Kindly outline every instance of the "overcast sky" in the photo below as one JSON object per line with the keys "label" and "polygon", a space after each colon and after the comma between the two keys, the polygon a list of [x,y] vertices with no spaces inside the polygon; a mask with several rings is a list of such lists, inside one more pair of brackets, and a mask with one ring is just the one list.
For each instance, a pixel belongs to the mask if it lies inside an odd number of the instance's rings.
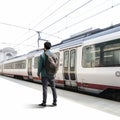
{"label": "overcast sky", "polygon": [[[50,40],[52,44],[56,44],[72,35],[82,31],[86,29],[93,28],[103,28],[120,22],[120,17],[119,13],[120,9],[120,0],[0,0],[0,49],[4,48],[5,47],[13,47],[18,53],[19,54],[24,54],[30,51],[38,48],[37,39],[38,41],[38,35],[36,31],[40,31],[41,33],[41,38],[44,39]],[[44,41],[40,41],[40,43],[39,47],[42,48],[43,46]]]}

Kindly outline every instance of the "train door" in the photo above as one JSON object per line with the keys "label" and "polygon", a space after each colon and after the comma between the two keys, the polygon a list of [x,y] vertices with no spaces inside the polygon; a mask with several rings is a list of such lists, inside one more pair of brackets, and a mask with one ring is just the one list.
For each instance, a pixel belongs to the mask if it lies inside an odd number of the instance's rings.
{"label": "train door", "polygon": [[76,57],[77,53],[76,55],[76,49],[74,48],[75,49],[70,49],[66,50],[63,52],[64,56],[62,57],[64,57],[63,62],[64,63],[63,66],[63,75],[65,86],[69,86],[76,87],[77,86],[76,81],[76,59],[77,55]]}
{"label": "train door", "polygon": [[29,58],[28,61],[28,78],[32,80],[32,58]]}

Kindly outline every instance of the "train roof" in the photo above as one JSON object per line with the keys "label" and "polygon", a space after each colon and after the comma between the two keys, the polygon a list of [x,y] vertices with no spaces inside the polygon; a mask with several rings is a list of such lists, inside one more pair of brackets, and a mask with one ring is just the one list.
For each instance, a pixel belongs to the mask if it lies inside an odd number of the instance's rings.
{"label": "train roof", "polygon": [[89,36],[98,34],[96,35],[98,36],[94,36],[92,37],[97,37],[108,34],[115,32],[120,31],[120,22],[119,24],[113,25],[106,28],[101,29],[99,28],[95,29],[85,32],[81,32],[80,34],[76,35],[74,35],[74,36],[62,41],[62,43],[65,43],[75,40],[88,37]]}
{"label": "train roof", "polygon": [[61,41],[62,42],[53,46],[54,47],[59,47],[61,49],[68,48],[66,47],[72,46],[79,45],[83,43],[83,42],[93,38],[95,38],[105,35],[120,31],[120,24],[115,24],[117,25],[113,25],[109,27],[101,29],[99,28],[89,31],[85,32],[82,32],[82,33],[75,36],[73,36],[65,40]]}
{"label": "train roof", "polygon": [[22,55],[21,55],[10,58],[3,61],[1,62],[5,62],[10,61],[16,59],[14,60],[21,58],[23,58],[23,60],[26,56],[26,54]]}

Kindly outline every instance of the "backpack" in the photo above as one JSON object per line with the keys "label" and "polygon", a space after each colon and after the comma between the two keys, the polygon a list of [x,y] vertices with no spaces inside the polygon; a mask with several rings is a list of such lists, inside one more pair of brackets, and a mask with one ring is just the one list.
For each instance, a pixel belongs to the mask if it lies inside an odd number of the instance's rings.
{"label": "backpack", "polygon": [[48,75],[53,76],[55,75],[58,69],[58,59],[56,55],[54,54],[50,54],[49,56],[46,52],[45,55],[45,65],[46,71]]}

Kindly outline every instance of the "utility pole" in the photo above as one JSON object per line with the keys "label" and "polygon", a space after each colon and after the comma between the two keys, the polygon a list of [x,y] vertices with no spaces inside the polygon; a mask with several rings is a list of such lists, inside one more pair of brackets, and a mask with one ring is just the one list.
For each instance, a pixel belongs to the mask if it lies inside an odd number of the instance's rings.
{"label": "utility pole", "polygon": [[38,35],[38,42],[37,40],[38,44],[38,49],[39,47],[39,42],[40,40],[48,42],[50,40],[42,39],[40,35],[42,33],[40,31],[36,31]]}
{"label": "utility pole", "polygon": [[40,31],[36,31],[38,34],[38,49],[39,47],[39,40],[41,40]]}

